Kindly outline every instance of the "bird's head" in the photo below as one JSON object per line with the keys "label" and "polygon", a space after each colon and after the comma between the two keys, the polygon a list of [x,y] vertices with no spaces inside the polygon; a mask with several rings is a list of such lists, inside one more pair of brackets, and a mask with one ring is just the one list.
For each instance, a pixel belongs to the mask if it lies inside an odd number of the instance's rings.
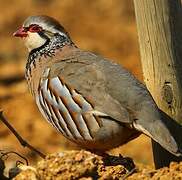
{"label": "bird's head", "polygon": [[17,37],[21,37],[24,41],[25,44],[29,51],[38,48],[42,46],[53,37],[57,34],[59,34],[62,39],[66,41],[71,41],[71,40],[68,34],[58,21],[51,17],[43,15],[39,16],[31,16],[26,19],[23,24],[13,35]]}

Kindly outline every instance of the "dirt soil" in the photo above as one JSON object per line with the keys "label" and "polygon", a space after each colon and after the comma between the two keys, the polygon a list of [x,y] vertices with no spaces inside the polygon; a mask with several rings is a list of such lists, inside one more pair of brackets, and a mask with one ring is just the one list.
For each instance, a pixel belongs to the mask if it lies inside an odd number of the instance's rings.
{"label": "dirt soil", "polygon": [[59,179],[64,180],[72,179],[72,180],[76,179],[87,180],[97,179],[102,180],[116,180],[120,179],[124,180],[125,179],[132,180],[139,179],[146,180],[150,179],[155,180],[177,180],[182,179],[182,162],[178,164],[179,163],[171,163],[169,168],[163,168],[158,170],[154,170],[150,168],[144,167],[143,165],[139,165],[135,166],[131,158],[118,157],[114,156],[109,156],[104,158],[86,151],[67,151],[55,154],[49,155],[43,160],[39,162],[35,167],[25,166],[21,166],[24,170],[13,179],[16,180],[48,180],[52,179],[57,180]]}
{"label": "dirt soil", "polygon": [[[109,1],[101,0],[94,1],[86,0],[62,0],[64,1],[56,0],[18,0],[0,0],[0,90],[0,106],[9,122],[13,125],[23,138],[36,147],[45,154],[49,154],[59,152],[57,155],[53,155],[47,156],[46,160],[37,164],[40,158],[37,154],[21,146],[6,126],[0,122],[0,149],[4,152],[15,151],[24,156],[29,160],[29,164],[36,166],[38,172],[43,168],[43,164],[49,161],[54,161],[55,156],[58,156],[60,167],[64,166],[66,159],[60,159],[65,153],[61,154],[62,151],[69,150],[78,150],[81,148],[68,141],[47,123],[40,114],[27,88],[27,85],[24,79],[24,69],[28,53],[20,39],[16,39],[12,35],[27,16],[38,14],[45,14],[57,18],[65,27],[71,36],[76,45],[83,49],[89,50],[97,54],[100,54],[121,64],[134,74],[138,79],[142,80],[141,66],[139,59],[139,52],[136,27],[132,0],[125,1],[115,0],[116,1],[108,0]],[[124,146],[113,149],[109,153],[115,155],[121,154],[132,158],[135,163],[143,165],[139,167],[139,172],[154,172],[150,139],[143,135]],[[105,177],[104,173],[109,168],[108,172],[112,175],[125,173],[125,170],[120,167],[113,168],[105,167],[100,172],[94,161],[91,165],[89,172],[94,172],[101,178]],[[16,161],[22,158],[12,154],[6,157],[6,169],[15,166]],[[74,162],[72,167],[79,171],[81,167],[85,162],[81,160],[81,164],[79,160],[78,167]],[[83,172],[79,172],[84,174],[87,170],[83,168]],[[68,154],[72,158],[73,154]],[[64,170],[68,173],[70,170]],[[87,156],[87,153],[82,156]],[[93,155],[88,155],[92,157]]]}

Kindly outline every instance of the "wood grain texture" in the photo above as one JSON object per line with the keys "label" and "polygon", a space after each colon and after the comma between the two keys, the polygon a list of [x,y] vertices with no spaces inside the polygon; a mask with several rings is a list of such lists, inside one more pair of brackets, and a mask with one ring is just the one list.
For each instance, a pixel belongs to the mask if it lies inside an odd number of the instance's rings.
{"label": "wood grain texture", "polygon": [[180,25],[182,17],[181,9],[181,5],[180,1],[156,0],[135,0],[135,6],[140,47],[141,57],[145,83],[152,94],[156,102],[161,109],[178,122],[182,123],[182,115],[181,111],[182,107],[182,95],[181,91],[182,83],[182,58],[181,54],[182,50],[181,44],[182,38],[182,29]]}
{"label": "wood grain texture", "polygon": [[[137,25],[141,57],[144,80],[147,86],[159,108],[163,111],[170,117],[174,120],[181,124],[182,124],[182,80],[182,13],[181,0],[134,0],[135,9]],[[171,157],[171,155],[169,159],[169,154],[160,149],[153,141],[153,147],[154,159],[156,167],[158,168],[169,164]],[[178,127],[175,136],[181,140],[180,135],[182,131],[180,127]],[[165,159],[168,158],[168,162],[166,164]]]}

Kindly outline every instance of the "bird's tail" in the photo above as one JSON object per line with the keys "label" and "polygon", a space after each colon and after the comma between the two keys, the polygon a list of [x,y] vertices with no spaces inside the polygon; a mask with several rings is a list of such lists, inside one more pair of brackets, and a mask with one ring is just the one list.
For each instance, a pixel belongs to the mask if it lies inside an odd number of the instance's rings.
{"label": "bird's tail", "polygon": [[[167,122],[167,123],[160,119],[155,120],[151,120],[152,117],[149,117],[145,119],[139,119],[134,122],[133,125],[137,130],[142,132],[153,139],[155,141],[159,143],[160,145],[171,153],[177,156],[181,156],[182,154],[182,150],[177,142],[174,137],[174,134],[169,131],[169,122]],[[178,135],[179,137],[179,134]]]}

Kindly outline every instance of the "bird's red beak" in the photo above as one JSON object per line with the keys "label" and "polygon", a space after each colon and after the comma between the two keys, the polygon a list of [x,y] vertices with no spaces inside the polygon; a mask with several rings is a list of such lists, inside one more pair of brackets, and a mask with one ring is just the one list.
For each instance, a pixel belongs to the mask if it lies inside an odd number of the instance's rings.
{"label": "bird's red beak", "polygon": [[15,33],[14,31],[13,36],[18,37],[22,37],[20,38],[27,37],[28,34],[24,27],[19,28]]}

